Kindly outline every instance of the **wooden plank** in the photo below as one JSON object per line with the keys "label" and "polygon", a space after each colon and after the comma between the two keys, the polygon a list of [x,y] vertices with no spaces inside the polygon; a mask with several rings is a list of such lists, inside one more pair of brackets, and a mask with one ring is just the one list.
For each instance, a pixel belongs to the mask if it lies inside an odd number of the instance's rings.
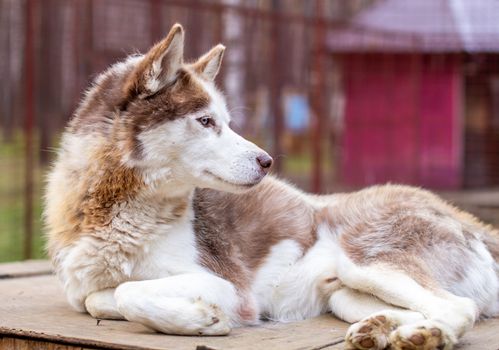
{"label": "wooden plank", "polygon": [[329,315],[297,323],[281,324],[267,322],[258,327],[234,329],[228,337],[203,337],[169,336],[156,333],[138,324],[121,321],[102,321],[97,325],[96,320],[85,314],[78,313],[71,309],[64,299],[61,289],[54,276],[35,276],[26,278],[17,278],[0,280],[0,293],[2,300],[0,307],[0,333],[9,338],[24,337],[32,340],[50,342],[85,347],[94,347],[110,349],[203,349],[246,349],[277,349],[281,348],[292,349],[320,349],[341,342],[348,325],[335,319]]}
{"label": "wooden plank", "polygon": [[499,350],[499,318],[494,318],[496,319],[491,319],[480,322],[470,331],[467,332],[461,340],[459,346],[455,349],[464,350]]}
{"label": "wooden plank", "polygon": [[374,54],[355,54],[344,56],[343,67],[346,99],[343,134],[342,139],[341,176],[343,184],[355,186],[389,182],[429,186],[431,188],[459,188],[461,183],[462,154],[461,150],[463,142],[460,120],[461,86],[460,61],[452,57],[415,55]]}
{"label": "wooden plank", "polygon": [[33,276],[38,275],[44,275],[51,274],[52,270],[51,263],[47,260],[28,260],[26,261],[16,262],[0,264],[0,279],[8,278],[21,277]]}
{"label": "wooden plank", "polygon": [[[79,313],[71,309],[65,300],[56,277],[51,275],[11,278],[0,280],[0,349],[25,349],[32,348],[52,350],[92,348],[117,349],[196,349],[200,350],[249,349],[343,349],[343,340],[348,324],[339,321],[328,315],[296,323],[282,324],[267,322],[258,327],[234,329],[228,337],[202,337],[170,336],[156,333],[141,325],[129,322],[104,320],[99,322],[87,315]],[[492,319],[480,323],[463,337],[459,350],[499,350],[499,319]],[[17,268],[16,272],[28,273],[28,269],[22,269],[17,265]],[[0,265],[2,271],[6,271],[5,265]]]}
{"label": "wooden plank", "polygon": [[410,55],[396,57],[392,55],[372,54],[370,55],[351,55],[343,61],[345,70],[345,92],[347,96],[344,121],[345,125],[342,141],[342,153],[341,175],[344,183],[348,185],[366,185],[390,181],[411,184],[419,183],[418,173],[420,149],[417,120],[415,116],[420,98],[417,79],[421,57]]}
{"label": "wooden plank", "polygon": [[420,178],[418,184],[428,188],[455,189],[462,186],[462,152],[463,140],[460,108],[462,104],[461,77],[461,62],[453,56],[431,55],[423,58],[420,74],[420,85],[418,109],[419,116],[419,164]]}
{"label": "wooden plank", "polygon": [[89,350],[92,348],[85,348],[77,346],[68,345],[53,343],[49,343],[40,341],[36,341],[27,339],[18,338],[0,337],[0,349],[5,350],[30,350],[34,349],[39,350]]}

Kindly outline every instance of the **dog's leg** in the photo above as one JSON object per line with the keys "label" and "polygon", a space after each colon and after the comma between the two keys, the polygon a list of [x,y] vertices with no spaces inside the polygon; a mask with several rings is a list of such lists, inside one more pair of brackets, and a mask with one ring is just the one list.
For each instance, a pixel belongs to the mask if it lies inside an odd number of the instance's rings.
{"label": "dog's leg", "polygon": [[92,317],[100,319],[106,319],[123,320],[124,318],[118,311],[116,302],[114,296],[115,288],[110,288],[99,291],[91,293],[85,300],[85,307],[87,311]]}
{"label": "dog's leg", "polygon": [[128,320],[138,322],[163,333],[189,335],[224,335],[230,333],[230,327],[238,324],[238,315],[239,299],[234,286],[228,281],[207,273],[191,273],[153,280],[127,282],[121,285],[116,289],[115,296],[119,312]]}
{"label": "dog's leg", "polygon": [[[477,314],[477,307],[471,299],[458,297],[443,290],[425,288],[405,273],[381,265],[373,266],[357,266],[343,254],[338,265],[338,277],[348,287],[373,295],[387,303],[418,312],[427,318],[413,323],[403,324],[390,334],[390,341],[392,349],[451,349],[465,330],[471,328]],[[389,319],[393,315],[382,315]]]}
{"label": "dog's leg", "polygon": [[334,292],[329,299],[329,305],[333,314],[339,318],[353,324],[348,330],[345,339],[346,345],[346,349],[374,349],[379,350],[384,349],[388,346],[390,333],[398,326],[423,320],[424,316],[418,312],[402,309],[386,303],[372,295],[360,292],[345,287]]}
{"label": "dog's leg", "polygon": [[336,317],[349,323],[353,323],[358,322],[367,317],[380,311],[393,310],[399,311],[403,309],[394,306],[387,303],[372,295],[360,292],[347,287],[343,287],[332,294],[329,300],[329,305],[332,312]]}

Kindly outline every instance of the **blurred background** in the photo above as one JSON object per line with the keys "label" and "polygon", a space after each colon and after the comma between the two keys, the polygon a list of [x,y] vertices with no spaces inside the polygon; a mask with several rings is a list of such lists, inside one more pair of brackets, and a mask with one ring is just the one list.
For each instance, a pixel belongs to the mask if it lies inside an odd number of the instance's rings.
{"label": "blurred background", "polygon": [[227,46],[223,67],[216,83],[225,91],[237,131],[265,148],[276,160],[274,172],[310,192],[328,192],[350,190],[373,184],[391,182],[415,185],[435,190],[490,223],[499,223],[499,0],[108,0],[0,0],[0,262],[44,257],[41,216],[44,176],[54,155],[60,135],[81,97],[97,73],[128,54],[144,50],[164,36],[175,22],[182,23],[186,31],[186,57],[195,58],[220,41]]}

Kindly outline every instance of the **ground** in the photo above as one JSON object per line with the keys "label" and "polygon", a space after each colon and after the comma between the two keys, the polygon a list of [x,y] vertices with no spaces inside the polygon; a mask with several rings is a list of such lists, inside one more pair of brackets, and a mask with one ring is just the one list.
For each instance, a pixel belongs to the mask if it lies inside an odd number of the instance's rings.
{"label": "ground", "polygon": [[[343,337],[348,327],[346,323],[337,320],[329,314],[305,321],[286,324],[266,322],[257,327],[234,329],[229,336],[211,337],[171,336],[156,333],[139,324],[122,321],[95,320],[88,315],[76,312],[66,303],[56,277],[51,274],[50,264],[46,261],[30,261],[21,263],[0,264],[0,294],[2,298],[0,305],[0,349],[28,349],[35,348],[41,350],[90,349],[133,349],[137,350],[150,349],[193,350],[258,349],[317,350],[321,349],[332,350],[343,349],[344,345]],[[471,331],[466,334],[457,348],[459,350],[499,350],[499,319],[492,319],[480,323]]]}

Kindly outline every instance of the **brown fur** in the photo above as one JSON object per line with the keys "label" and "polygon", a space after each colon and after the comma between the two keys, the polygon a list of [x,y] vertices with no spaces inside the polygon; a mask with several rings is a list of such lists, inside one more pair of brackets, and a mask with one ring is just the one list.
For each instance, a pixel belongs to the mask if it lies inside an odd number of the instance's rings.
{"label": "brown fur", "polygon": [[[103,78],[102,82],[95,85],[94,89],[89,95],[84,107],[77,111],[75,117],[70,124],[69,131],[76,133],[98,132],[108,136],[112,133],[116,134],[118,139],[124,139],[127,148],[135,158],[140,157],[141,146],[137,138],[140,132],[153,128],[159,124],[179,118],[189,113],[195,112],[208,106],[209,102],[209,97],[199,84],[192,78],[191,73],[186,69],[182,69],[172,87],[164,88],[157,93],[145,99],[129,96],[130,99],[123,101],[120,92],[120,85],[125,80],[124,76],[111,72]],[[121,104],[126,104],[126,110],[118,110]]]}
{"label": "brown fur", "polygon": [[[146,87],[147,86],[146,81],[149,71],[154,62],[160,60],[167,62],[171,62],[172,60],[177,58],[172,55],[172,51],[168,50],[175,36],[184,30],[180,25],[174,25],[165,39],[161,41],[151,48],[147,55],[139,63],[127,80],[123,86],[123,90],[124,101],[133,101],[137,96],[148,95],[151,93]],[[162,70],[158,79],[162,80],[165,76],[173,74],[176,72],[169,72],[169,65],[162,65]],[[172,62],[180,65],[183,63],[181,62]],[[160,56],[165,55],[164,58]],[[180,56],[178,59],[182,59]]]}
{"label": "brown fur", "polygon": [[[82,150],[92,162],[81,168],[60,169],[70,174],[63,182],[72,189],[56,200],[58,204],[47,211],[47,224],[51,232],[49,236],[49,251],[71,244],[83,234],[93,232],[108,226],[117,212],[117,206],[132,200],[144,186],[141,173],[130,165],[125,165],[124,158],[131,156],[136,159],[141,157],[141,144],[137,137],[139,133],[206,107],[210,101],[209,96],[193,77],[195,67],[206,66],[207,60],[191,65],[182,65],[181,45],[170,46],[175,36],[181,34],[183,30],[180,25],[175,25],[166,38],[157,44],[145,56],[133,56],[123,62],[114,65],[98,77],[69,124],[66,133],[83,137],[92,136],[92,141],[88,145],[89,149]],[[166,217],[157,217],[158,222],[169,222],[184,216],[188,206],[188,199],[184,198],[172,203],[157,203],[160,208],[167,207],[171,209]],[[161,61],[161,69],[156,71],[160,75],[154,77],[158,82],[159,91],[148,91],[147,80],[151,78],[152,64],[157,61]],[[209,52],[220,54],[220,49]],[[176,66],[179,70],[171,71]],[[60,164],[70,163],[66,160]],[[159,212],[164,216],[166,211]]]}
{"label": "brown fur", "polygon": [[97,161],[101,165],[98,170],[99,175],[91,176],[86,177],[98,180],[93,183],[89,184],[87,192],[85,193],[79,206],[83,216],[82,229],[86,231],[98,227],[108,225],[112,218],[113,208],[116,205],[131,199],[136,195],[139,189],[143,185],[142,181],[134,169],[125,166],[120,163],[110,151]]}
{"label": "brown fur", "polygon": [[194,113],[202,109],[207,107],[210,101],[209,97],[202,87],[196,83],[189,72],[185,69],[180,71],[174,85],[163,90],[145,99],[136,99],[131,101],[127,109],[127,116],[129,116],[129,123],[142,131],[152,128],[163,122],[173,120],[183,116],[189,113]]}
{"label": "brown fur", "polygon": [[97,132],[108,135],[112,132],[111,126],[113,125],[113,121],[119,116],[118,110],[125,100],[122,91],[122,87],[126,79],[133,69],[133,65],[129,64],[123,71],[117,72],[111,68],[101,76],[99,80],[95,82],[92,88],[87,94],[85,101],[81,105],[70,122],[67,131],[71,133],[76,133],[87,134],[93,132]]}
{"label": "brown fur", "polygon": [[[207,106],[210,98],[193,78],[187,68],[180,71],[174,84],[147,98],[139,98],[137,94],[123,94],[123,85],[127,84],[137,89],[142,82],[140,72],[144,69],[143,62],[152,60],[157,56],[156,48],[162,48],[169,39],[167,38],[150,52],[137,68],[130,64],[120,70],[110,69],[100,77],[88,94],[81,108],[77,111],[68,128],[68,132],[74,134],[87,134],[96,133],[105,138],[100,148],[92,157],[95,161],[83,172],[74,173],[74,177],[84,179],[68,198],[68,205],[61,209],[61,215],[66,218],[64,225],[59,225],[56,237],[50,239],[64,245],[68,245],[79,237],[81,232],[88,232],[98,227],[107,225],[112,218],[114,206],[133,198],[143,184],[136,170],[124,165],[121,160],[124,154],[128,152],[135,158],[139,158],[141,147],[137,137],[140,132],[154,127],[161,123],[175,119]],[[188,203],[184,200],[176,206],[172,215],[177,218],[184,214]],[[121,150],[116,145],[121,142],[125,148]],[[119,108],[126,105],[126,111]],[[123,100],[125,95],[127,100]]]}
{"label": "brown fur", "polygon": [[[173,86],[145,99],[130,94],[126,111],[120,111],[118,107],[122,102],[122,85],[134,69],[132,64],[120,71],[111,69],[101,77],[88,94],[81,108],[77,111],[68,128],[68,132],[74,134],[95,134],[101,145],[92,156],[93,162],[88,168],[76,172],[71,176],[82,179],[68,196],[66,205],[62,206],[60,215],[65,218],[64,223],[60,221],[56,233],[49,241],[65,246],[79,238],[80,234],[108,224],[114,215],[113,208],[117,205],[133,198],[138,192],[143,183],[136,169],[125,166],[122,161],[123,155],[128,152],[136,158],[140,157],[141,146],[137,138],[138,134],[161,123],[177,118],[207,106],[210,98],[192,77],[188,69],[181,70]],[[188,201],[184,200],[176,206],[172,214],[176,219],[185,213]],[[120,142],[124,145],[123,150],[117,146]],[[49,244],[50,248],[55,244]]]}
{"label": "brown fur", "polygon": [[[200,76],[209,80],[213,79],[213,78],[218,72],[224,54],[225,48],[224,46],[218,45],[211,50],[194,63],[190,65],[194,72]],[[209,63],[213,61],[211,60],[216,60],[217,64],[215,66],[213,71],[209,72],[205,72]],[[206,76],[207,73],[210,76]]]}
{"label": "brown fur", "polygon": [[[396,269],[404,271],[423,286],[435,288],[439,287],[438,277],[444,273],[450,280],[457,281],[464,278],[467,260],[471,260],[469,244],[474,240],[495,241],[489,234],[494,231],[469,214],[458,210],[429,192],[404,186],[389,185],[391,186],[376,186],[344,196],[339,205],[329,208],[328,221],[332,227],[341,227],[343,232],[340,238],[340,244],[350,258],[358,265],[387,264]],[[451,222],[457,228],[462,228],[458,231],[447,225]],[[443,256],[441,250],[447,252]]]}
{"label": "brown fur", "polygon": [[[107,151],[95,155],[95,163],[83,173],[73,174],[86,180],[77,187],[73,188],[72,200],[68,201],[68,205],[60,208],[62,217],[66,218],[64,229],[59,230],[50,238],[51,242],[57,242],[58,247],[68,245],[80,238],[82,233],[90,233],[104,226],[108,225],[113,217],[115,206],[133,198],[144,184],[134,169],[125,166],[119,163],[116,155],[111,151]],[[54,244],[49,244],[50,251]]]}
{"label": "brown fur", "polygon": [[[125,143],[135,156],[140,155],[140,145],[137,140],[137,135],[142,131],[150,129],[161,123],[172,120],[197,111],[208,106],[210,101],[209,97],[202,87],[192,77],[192,71],[206,66],[206,60],[183,66],[181,61],[176,63],[182,68],[177,72],[167,71],[172,65],[171,51],[167,51],[164,57],[162,56],[171,43],[174,36],[183,30],[180,25],[175,25],[166,38],[157,44],[142,58],[135,63],[123,62],[120,68],[112,67],[98,78],[70,123],[68,131],[72,133],[84,133],[97,132],[109,137],[113,133],[126,139]],[[162,64],[160,74],[156,79],[163,80],[165,75],[173,75],[172,80],[168,82],[157,91],[152,92],[148,90],[146,81],[152,64],[158,59],[171,64]],[[211,54],[219,52],[215,50]]]}
{"label": "brown fur", "polygon": [[246,289],[254,272],[262,263],[268,254],[272,246],[285,239],[293,239],[302,246],[304,253],[316,242],[316,234],[313,209],[298,191],[290,191],[290,188],[275,180],[267,178],[255,188],[244,194],[234,194],[224,193],[212,190],[196,190],[194,201],[195,218],[194,225],[198,246],[201,252],[201,263],[238,286]]}
{"label": "brown fur", "polygon": [[127,102],[127,106],[126,111],[122,112],[124,129],[127,136],[128,144],[128,148],[134,158],[141,158],[141,145],[137,138],[138,134],[143,131],[151,129],[162,123],[180,118],[187,114],[196,112],[208,106],[210,101],[209,97],[199,84],[192,78],[191,73],[184,69],[179,72],[177,79],[171,87],[164,88],[157,93],[145,99],[137,98]]}

